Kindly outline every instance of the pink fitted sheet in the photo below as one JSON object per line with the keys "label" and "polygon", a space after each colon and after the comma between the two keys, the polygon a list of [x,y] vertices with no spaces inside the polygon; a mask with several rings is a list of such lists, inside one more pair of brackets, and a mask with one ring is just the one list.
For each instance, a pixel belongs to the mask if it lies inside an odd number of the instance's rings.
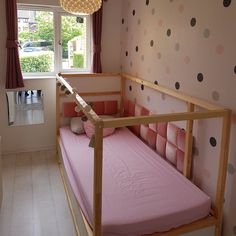
{"label": "pink fitted sheet", "polygon": [[[169,230],[205,217],[209,214],[211,202],[209,197],[183,176],[126,128],[116,130],[115,134],[108,137],[104,138],[103,171],[103,200],[102,215],[103,235],[107,236],[124,235],[134,236]],[[92,225],[93,185],[93,149],[88,147],[89,141],[86,135],[74,135],[67,126],[60,129],[62,155],[65,166],[72,188],[84,214],[90,224]]]}

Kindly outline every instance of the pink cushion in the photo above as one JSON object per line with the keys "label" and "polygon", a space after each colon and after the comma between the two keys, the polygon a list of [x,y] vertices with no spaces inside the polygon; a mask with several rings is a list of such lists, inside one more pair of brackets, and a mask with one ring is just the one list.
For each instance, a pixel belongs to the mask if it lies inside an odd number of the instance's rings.
{"label": "pink cushion", "polygon": [[144,107],[142,107],[141,114],[143,116],[148,116],[150,113],[150,111]]}
{"label": "pink cushion", "polygon": [[66,102],[64,103],[63,104],[63,117],[75,117],[77,116],[77,112],[75,110],[76,105],[77,107],[76,103],[72,102]]}
{"label": "pink cushion", "polygon": [[128,115],[130,116],[134,116],[135,114],[135,103],[134,103],[131,101],[129,101],[129,110]]}
{"label": "pink cushion", "polygon": [[92,108],[95,112],[97,115],[104,115],[104,102],[92,102]]}
{"label": "pink cushion", "polygon": [[181,172],[183,172],[184,162],[184,152],[182,152],[182,151],[178,149],[177,152],[177,169]]}
{"label": "pink cushion", "polygon": [[169,123],[168,122],[167,131],[167,140],[176,146],[177,146],[177,140],[178,130],[179,128],[173,124]]}
{"label": "pink cushion", "polygon": [[140,105],[136,104],[135,105],[135,116],[141,116],[142,107]]}
{"label": "pink cushion", "polygon": [[179,149],[183,152],[185,152],[185,143],[186,133],[183,129],[179,129],[177,137],[177,145],[178,149]]}
{"label": "pink cushion", "polygon": [[148,129],[147,136],[147,140],[148,144],[152,149],[156,149],[156,136],[157,138],[156,132],[149,128]]}
{"label": "pink cushion", "polygon": [[[87,120],[87,121],[83,123],[84,129],[86,134],[90,139],[95,133],[95,127],[90,120]],[[103,137],[109,136],[110,135],[114,133],[115,132],[115,128],[104,128],[103,131]]]}
{"label": "pink cushion", "polygon": [[140,135],[143,140],[147,143],[147,137],[149,128],[145,125],[141,125],[140,128]]}
{"label": "pink cushion", "polygon": [[161,156],[164,158],[167,156],[165,154],[166,150],[166,139],[161,136],[158,134],[157,133],[156,142],[156,152]]}
{"label": "pink cushion", "polygon": [[129,116],[129,100],[125,100],[124,103],[124,115],[125,117]]}
{"label": "pink cushion", "polygon": [[148,125],[150,129],[151,129],[156,132],[157,132],[157,124],[155,123],[151,124]]}
{"label": "pink cushion", "polygon": [[175,146],[169,142],[167,142],[166,147],[166,157],[168,161],[175,165],[177,164],[177,150],[176,146]]}
{"label": "pink cushion", "polygon": [[116,101],[105,101],[104,104],[104,114],[107,115],[112,115],[117,114],[118,110],[118,102]]}
{"label": "pink cushion", "polygon": [[158,134],[165,138],[167,137],[167,123],[163,122],[159,123],[157,123],[156,126],[157,126],[156,129]]}

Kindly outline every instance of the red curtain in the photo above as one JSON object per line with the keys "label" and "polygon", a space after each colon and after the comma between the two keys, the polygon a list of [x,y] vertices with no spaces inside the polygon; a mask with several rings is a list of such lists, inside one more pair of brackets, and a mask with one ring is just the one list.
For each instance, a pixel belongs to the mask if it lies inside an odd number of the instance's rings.
{"label": "red curtain", "polygon": [[7,34],[7,39],[6,43],[7,53],[7,60],[6,81],[6,89],[12,89],[24,87],[23,78],[21,71],[19,57],[18,46],[19,48],[18,35],[17,14],[17,7],[16,0],[5,0],[6,6],[6,12]]}
{"label": "red curtain", "polygon": [[102,73],[101,56],[101,44],[102,26],[102,21],[103,9],[103,5],[97,12],[93,13],[92,17],[93,23],[92,27],[93,29],[93,41],[94,45],[93,49],[93,72],[96,73]]}

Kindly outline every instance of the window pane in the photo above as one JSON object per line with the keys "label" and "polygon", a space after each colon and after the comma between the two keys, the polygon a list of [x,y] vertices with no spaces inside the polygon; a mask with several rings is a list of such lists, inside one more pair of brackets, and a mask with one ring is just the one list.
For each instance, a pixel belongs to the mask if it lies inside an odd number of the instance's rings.
{"label": "window pane", "polygon": [[31,72],[54,72],[54,34],[53,17],[53,13],[48,11],[28,10],[18,10],[18,37],[21,45],[21,49],[19,50],[20,60],[22,72],[26,73]]}
{"label": "window pane", "polygon": [[71,16],[67,15],[69,16],[61,16],[61,29],[62,63],[62,69],[82,69],[87,68],[87,47],[86,42],[87,44],[86,29],[86,17],[81,17]]}

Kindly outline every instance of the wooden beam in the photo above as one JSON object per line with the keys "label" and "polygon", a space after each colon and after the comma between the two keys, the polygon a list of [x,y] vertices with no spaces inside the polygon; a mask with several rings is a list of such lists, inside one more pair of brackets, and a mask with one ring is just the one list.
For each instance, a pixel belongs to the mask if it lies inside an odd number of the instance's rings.
{"label": "wooden beam", "polygon": [[207,101],[190,96],[189,95],[174,91],[174,90],[163,87],[159,85],[156,85],[153,83],[152,82],[137,78],[127,74],[122,74],[121,76],[128,80],[134,81],[135,82],[139,84],[145,85],[145,86],[150,88],[168,95],[180,100],[191,103],[193,103],[193,104],[208,110],[216,110],[223,109],[223,107],[210,103]]}
{"label": "wooden beam", "polygon": [[229,110],[226,110],[223,119],[222,133],[221,138],[220,157],[218,175],[215,205],[216,216],[218,220],[218,223],[216,227],[215,236],[220,236],[221,234],[222,223],[223,211],[224,194],[226,181],[227,172],[228,156],[230,139],[231,119],[231,113],[233,113]]}
{"label": "wooden beam", "polygon": [[[119,95],[122,93],[119,91],[109,91],[105,92],[82,92],[78,94],[82,97],[97,96],[104,96],[115,95]],[[60,97],[66,97],[67,95],[63,93],[60,93]]]}
{"label": "wooden beam", "polygon": [[191,120],[195,120],[213,118],[220,117],[224,116],[225,112],[225,110],[217,110],[215,111],[192,112],[176,113],[169,114],[165,114],[146,116],[128,117],[109,119],[105,119],[103,120],[104,124],[104,128],[117,127],[122,127],[135,125],[146,124],[162,122],[176,121]]}
{"label": "wooden beam", "polygon": [[120,107],[120,116],[122,117],[124,113],[124,107],[125,93],[125,79],[122,75],[121,77],[121,86],[120,88],[121,92]]}
{"label": "wooden beam", "polygon": [[60,101],[59,92],[60,94],[59,88],[60,87],[56,86],[56,138],[59,134],[60,122]]}
{"label": "wooden beam", "polygon": [[95,127],[95,138],[94,159],[94,175],[93,196],[93,218],[94,226],[93,233],[94,231],[94,236],[102,236],[102,179],[103,159],[103,123],[101,119],[100,121],[96,122]]}
{"label": "wooden beam", "polygon": [[[193,125],[194,121],[192,120],[188,120],[186,126],[186,133],[185,146],[184,163],[184,168],[183,173],[186,178],[190,179],[191,177],[192,159],[193,138]],[[187,111],[190,112],[194,112],[194,104],[190,103],[187,103]]]}
{"label": "wooden beam", "polygon": [[76,78],[74,79],[79,78],[103,78],[114,77],[118,77],[121,75],[118,73],[92,73],[80,74],[76,73],[78,74],[61,73],[60,75],[65,78]]}
{"label": "wooden beam", "polygon": [[208,217],[194,222],[189,224],[184,225],[166,232],[150,234],[145,236],[171,236],[182,235],[182,234],[190,232],[204,228],[216,225],[217,221],[215,217],[211,216],[208,216]]}
{"label": "wooden beam", "polygon": [[65,88],[66,89],[70,92],[72,97],[74,98],[76,103],[78,106],[93,124],[95,124],[99,119],[98,115],[95,113],[91,107],[91,106],[88,105],[78,93],[76,89],[72,88],[68,82],[60,75],[57,75],[57,79]]}

